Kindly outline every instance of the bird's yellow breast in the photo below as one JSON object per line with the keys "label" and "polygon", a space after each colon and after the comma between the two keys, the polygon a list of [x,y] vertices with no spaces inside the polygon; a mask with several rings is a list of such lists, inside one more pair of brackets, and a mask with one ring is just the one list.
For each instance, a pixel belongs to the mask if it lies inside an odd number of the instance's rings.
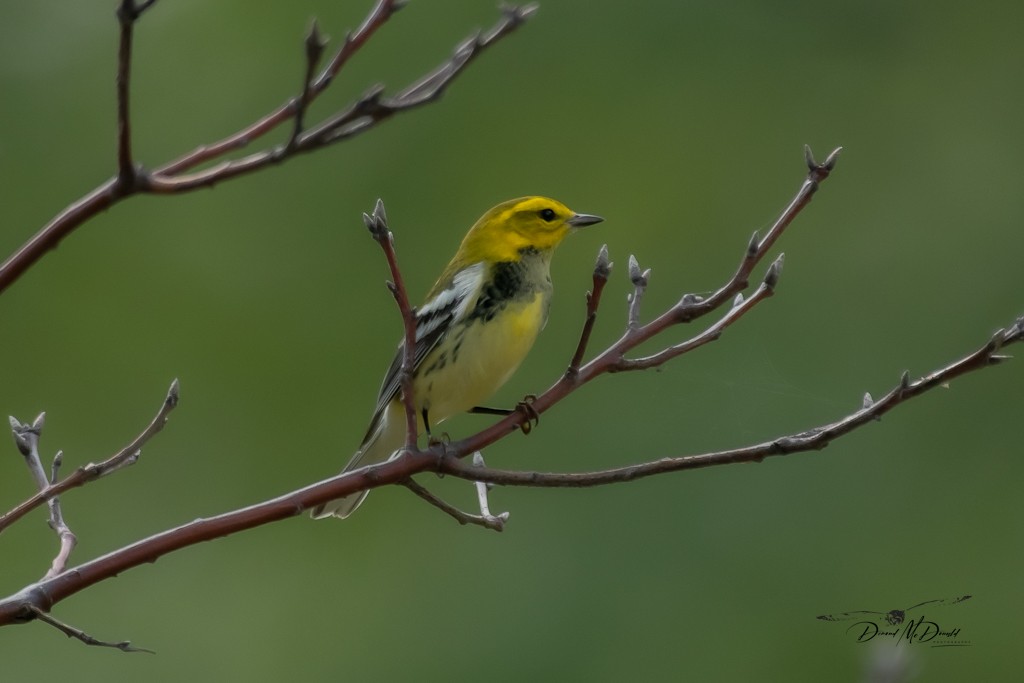
{"label": "bird's yellow breast", "polygon": [[494,392],[510,378],[531,348],[545,322],[550,296],[547,291],[537,291],[531,298],[508,302],[495,318],[486,324],[479,320],[468,323],[433,350],[421,366],[424,370],[415,378],[416,392],[416,404],[419,410],[428,409],[432,424],[486,402]]}

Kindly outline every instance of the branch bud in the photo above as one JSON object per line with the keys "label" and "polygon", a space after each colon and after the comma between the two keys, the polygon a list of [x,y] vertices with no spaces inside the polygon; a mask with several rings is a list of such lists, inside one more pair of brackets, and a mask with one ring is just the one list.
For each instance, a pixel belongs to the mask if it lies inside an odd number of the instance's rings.
{"label": "branch bud", "polygon": [[986,351],[991,354],[1003,346],[1006,335],[1006,329],[1000,328],[992,336],[986,346]]}
{"label": "branch bud", "polygon": [[378,199],[374,209],[372,215],[363,213],[363,221],[373,237],[378,241],[386,240],[389,233],[388,229],[386,213],[382,199]]}
{"label": "branch bud", "polygon": [[613,264],[609,259],[609,254],[607,245],[605,243],[600,249],[596,261],[594,271],[594,277],[603,280],[607,280],[610,274]]}
{"label": "branch bud", "polygon": [[760,237],[758,231],[754,231],[748,244],[746,257],[750,259],[755,257],[760,247]]}
{"label": "branch bud", "polygon": [[456,47],[453,56],[462,61],[469,59],[480,46],[481,42],[481,31],[477,30],[465,40]]}
{"label": "branch bud", "polygon": [[[23,456],[28,457],[32,454],[34,443],[37,443],[38,437],[38,432],[33,424],[22,423],[12,416],[10,416],[9,421],[16,446]],[[40,417],[35,420],[40,422]]]}
{"label": "branch bud", "polygon": [[830,171],[835,168],[839,155],[843,149],[842,145],[834,149],[826,158],[822,165],[826,170]]}
{"label": "branch bud", "polygon": [[814,158],[812,151],[809,145],[805,144],[804,147],[804,157],[805,163],[809,170],[813,170],[817,169],[817,163]]}
{"label": "branch bud", "polygon": [[180,386],[179,381],[176,377],[172,382],[169,388],[168,393],[165,399],[165,402],[172,407],[176,407],[180,398]]}
{"label": "branch bud", "polygon": [[634,286],[639,287],[646,287],[647,283],[647,279],[651,271],[649,269],[645,271],[641,271],[640,267],[636,258],[633,254],[629,256],[628,271],[630,279]]}
{"label": "branch bud", "polygon": [[765,285],[771,289],[774,289],[777,285],[784,262],[784,254],[780,254],[776,260],[772,264],[767,271],[763,281]]}
{"label": "branch bud", "polygon": [[535,3],[531,3],[523,6],[518,6],[501,3],[500,9],[512,24],[517,25],[532,17],[539,10],[539,4]]}

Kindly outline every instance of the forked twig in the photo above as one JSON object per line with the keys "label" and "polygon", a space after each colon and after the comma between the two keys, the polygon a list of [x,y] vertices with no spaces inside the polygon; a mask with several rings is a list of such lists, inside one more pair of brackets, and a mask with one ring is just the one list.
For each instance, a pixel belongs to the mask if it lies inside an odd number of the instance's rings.
{"label": "forked twig", "polygon": [[[143,13],[154,5],[156,0],[121,0],[118,12],[121,32],[117,72],[117,168],[114,176],[61,211],[0,265],[0,293],[8,288],[62,239],[93,217],[130,196],[142,193],[181,193],[204,188],[275,165],[298,154],[323,148],[367,131],[395,115],[434,102],[479,54],[521,26],[537,10],[535,5],[503,8],[503,16],[487,33],[475,34],[457,47],[453,56],[422,78],[390,98],[384,98],[383,88],[374,88],[356,102],[306,131],[305,116],[309,106],[330,84],[345,64],[404,3],[400,0],[379,0],[360,26],[349,35],[317,77],[311,78],[323,49],[316,24],[306,37],[306,78],[299,94],[249,125],[220,141],[200,146],[180,157],[148,171],[133,160],[129,93],[134,26]],[[286,142],[233,159],[224,159],[228,154],[245,148],[291,119],[294,129]]]}
{"label": "forked twig", "polygon": [[93,646],[114,648],[126,652],[139,652],[155,654],[153,650],[133,646],[130,641],[113,642],[96,639],[80,629],[76,628],[57,619],[37,607],[30,605],[28,609],[33,613],[34,618],[56,628],[70,638],[76,639],[87,645]]}
{"label": "forked twig", "polygon": [[459,509],[433,494],[427,489],[412,479],[408,479],[401,484],[422,499],[446,513],[462,525],[474,525],[500,532],[504,530],[504,525],[508,518],[508,513],[496,516],[491,515],[483,510],[480,515],[471,514]]}
{"label": "forked twig", "polygon": [[66,491],[83,485],[107,475],[119,469],[132,464],[138,459],[143,445],[163,428],[171,411],[176,407],[179,397],[179,386],[176,378],[172,383],[164,400],[156,415],[150,423],[132,442],[104,461],[83,465],[65,479],[51,485],[43,486],[39,492],[0,517],[0,533],[33,509],[41,505],[46,501],[60,495]]}

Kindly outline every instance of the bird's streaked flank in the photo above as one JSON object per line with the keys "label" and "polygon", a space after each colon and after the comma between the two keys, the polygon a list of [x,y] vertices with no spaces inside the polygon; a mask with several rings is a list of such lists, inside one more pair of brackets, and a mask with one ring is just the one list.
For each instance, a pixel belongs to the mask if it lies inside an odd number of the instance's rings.
{"label": "bird's streaked flank", "polygon": [[[546,322],[552,290],[550,263],[554,250],[572,230],[602,221],[602,217],[575,213],[560,202],[544,197],[527,197],[504,202],[484,214],[466,235],[460,247],[416,313],[416,330],[412,379],[414,408],[425,432],[453,415],[470,410],[486,401],[515,372]],[[401,344],[381,386],[376,409],[362,444],[343,471],[348,471],[390,459],[405,443],[406,423],[400,392],[403,349]],[[368,494],[364,491],[331,502],[312,510],[313,518],[349,516]]]}

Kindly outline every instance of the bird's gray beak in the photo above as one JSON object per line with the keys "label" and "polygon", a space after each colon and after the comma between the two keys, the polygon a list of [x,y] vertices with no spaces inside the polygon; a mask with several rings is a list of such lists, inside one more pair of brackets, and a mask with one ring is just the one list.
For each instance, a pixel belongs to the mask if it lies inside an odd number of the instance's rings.
{"label": "bird's gray beak", "polygon": [[587,226],[602,222],[604,219],[600,216],[585,214],[575,214],[567,220],[567,223],[574,228],[578,228]]}

